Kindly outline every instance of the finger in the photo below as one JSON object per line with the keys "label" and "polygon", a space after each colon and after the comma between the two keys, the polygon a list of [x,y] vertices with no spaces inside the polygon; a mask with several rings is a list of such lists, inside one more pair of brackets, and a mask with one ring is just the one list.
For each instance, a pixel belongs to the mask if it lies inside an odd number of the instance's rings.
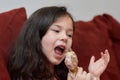
{"label": "finger", "polygon": [[67,80],[73,80],[74,77],[72,76],[70,72],[68,72]]}
{"label": "finger", "polygon": [[82,67],[78,67],[78,74],[82,74],[83,70],[83,68]]}
{"label": "finger", "polygon": [[110,56],[108,50],[105,50],[104,61],[105,59],[105,61],[106,66],[108,64],[110,60]]}
{"label": "finger", "polygon": [[91,80],[91,76],[89,72],[86,76],[86,80]]}
{"label": "finger", "polygon": [[95,57],[93,55],[90,60],[90,63],[88,64],[93,64],[95,61]]}
{"label": "finger", "polygon": [[105,53],[109,53],[107,48],[106,50],[105,48]]}
{"label": "finger", "polygon": [[101,54],[101,57],[105,55],[104,54],[103,52],[99,53]]}
{"label": "finger", "polygon": [[80,74],[78,74],[77,79],[84,80],[86,80],[86,77],[87,73],[88,72],[84,71]]}
{"label": "finger", "polygon": [[101,53],[101,59],[105,60],[106,58],[106,54],[102,52]]}
{"label": "finger", "polygon": [[104,62],[107,62],[108,63],[110,59],[110,56],[108,50],[106,49],[104,53],[105,54],[101,53],[102,58],[106,61]]}
{"label": "finger", "polygon": [[83,71],[83,77],[82,75],[83,80],[87,80],[86,79],[87,72],[85,71]]}
{"label": "finger", "polygon": [[106,49],[103,54],[103,52],[101,52],[101,58],[102,62],[101,60],[101,66],[99,67],[106,66],[107,66],[108,62],[107,55],[109,54],[105,51],[107,51]]}
{"label": "finger", "polygon": [[101,54],[101,58],[106,62],[110,61],[109,60],[109,54],[107,48],[104,53],[102,51]]}
{"label": "finger", "polygon": [[107,61],[109,62],[110,60],[110,56],[108,50],[106,48],[105,52]]}
{"label": "finger", "polygon": [[78,79],[83,80],[81,77],[83,72],[83,68],[82,67],[78,67],[78,71],[75,78],[77,79],[75,80],[80,80]]}

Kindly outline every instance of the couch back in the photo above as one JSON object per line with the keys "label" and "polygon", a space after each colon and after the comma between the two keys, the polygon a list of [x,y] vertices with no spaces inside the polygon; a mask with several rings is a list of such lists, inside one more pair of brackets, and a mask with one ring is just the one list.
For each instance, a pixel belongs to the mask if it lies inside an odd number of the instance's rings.
{"label": "couch back", "polygon": [[7,69],[6,64],[7,66],[7,61],[9,56],[8,52],[9,54],[9,50],[12,45],[15,41],[15,40],[19,33],[21,29],[23,24],[27,18],[26,16],[26,12],[24,8],[22,7],[23,8],[19,8],[11,10],[6,12],[0,13],[0,80],[10,80],[10,79]]}
{"label": "couch back", "polygon": [[95,56],[97,60],[99,57],[100,59],[100,52],[106,50],[104,49],[108,49],[108,50],[110,54],[110,62],[106,70],[101,77],[101,80],[120,80],[120,75],[119,77],[120,71],[120,23],[114,19],[111,15],[107,14],[102,14],[104,15],[99,15],[95,16],[92,20],[88,21],[76,21],[75,24],[75,33],[73,37],[73,50],[77,53],[79,61],[79,65],[83,67],[86,71],[88,68],[88,66],[91,56]]}

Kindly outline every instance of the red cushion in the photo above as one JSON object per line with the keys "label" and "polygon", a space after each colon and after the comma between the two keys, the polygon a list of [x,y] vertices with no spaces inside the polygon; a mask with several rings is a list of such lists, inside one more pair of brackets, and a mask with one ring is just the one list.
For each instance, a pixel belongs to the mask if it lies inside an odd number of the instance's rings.
{"label": "red cushion", "polygon": [[9,49],[12,45],[15,40],[15,39],[20,31],[24,22],[27,18],[26,16],[26,12],[24,8],[22,8],[24,7],[15,9],[2,13],[0,13],[0,80],[10,80],[6,67],[6,63],[8,58]]}
{"label": "red cushion", "polygon": [[[104,49],[108,49],[110,53],[111,58],[110,61],[110,62],[106,70],[101,77],[101,80],[120,80],[120,75],[119,77],[120,71],[120,67],[118,66],[119,62],[117,60],[116,52],[120,53],[120,25],[119,22],[118,22],[111,16],[107,14],[103,14],[105,15],[99,15],[94,17],[93,20],[87,22],[83,21],[79,21],[75,22],[75,33],[73,37],[73,50],[77,53],[79,61],[80,66],[84,68],[86,70],[88,69],[88,65],[91,57],[93,54],[96,58],[96,59],[100,58],[100,52],[106,50]],[[118,51],[113,48],[114,46],[112,45],[116,42],[113,42],[113,38],[112,37],[116,38],[119,42],[119,44],[115,47],[119,48],[119,50]],[[119,60],[120,58],[120,54],[119,55]]]}

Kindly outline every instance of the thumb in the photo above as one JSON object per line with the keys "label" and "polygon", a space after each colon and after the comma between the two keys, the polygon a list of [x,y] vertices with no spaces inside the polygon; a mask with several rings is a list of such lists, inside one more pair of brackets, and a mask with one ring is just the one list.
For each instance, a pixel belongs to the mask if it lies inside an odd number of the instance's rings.
{"label": "thumb", "polygon": [[88,67],[88,71],[91,72],[91,70],[93,67],[95,61],[95,57],[93,55],[90,60],[89,66]]}
{"label": "thumb", "polygon": [[90,60],[90,61],[89,65],[93,64],[95,61],[95,57],[93,55]]}

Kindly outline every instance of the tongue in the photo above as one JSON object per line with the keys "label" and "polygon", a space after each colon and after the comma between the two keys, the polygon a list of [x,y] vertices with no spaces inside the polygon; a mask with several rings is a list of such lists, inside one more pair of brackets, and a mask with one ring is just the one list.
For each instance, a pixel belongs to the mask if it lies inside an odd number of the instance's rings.
{"label": "tongue", "polygon": [[55,50],[56,53],[62,55],[62,50],[60,48],[56,47]]}

